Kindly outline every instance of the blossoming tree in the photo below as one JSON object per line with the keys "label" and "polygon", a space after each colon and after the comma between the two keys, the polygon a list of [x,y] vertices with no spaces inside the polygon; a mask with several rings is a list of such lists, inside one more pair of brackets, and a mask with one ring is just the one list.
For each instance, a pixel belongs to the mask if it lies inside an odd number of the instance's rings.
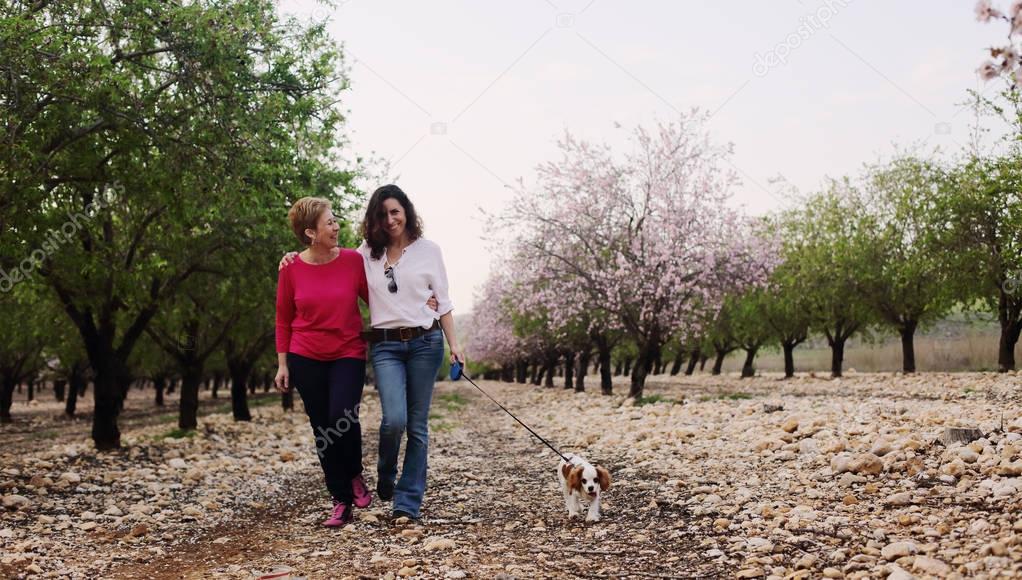
{"label": "blossoming tree", "polygon": [[712,144],[704,130],[705,115],[694,111],[671,123],[659,123],[652,131],[639,127],[633,133],[631,153],[617,157],[609,147],[593,145],[567,134],[559,143],[562,158],[539,166],[537,185],[520,190],[503,220],[520,251],[551,283],[536,292],[532,299],[549,309],[553,323],[588,315],[594,327],[623,330],[638,346],[638,359],[632,370],[630,396],[641,398],[648,370],[665,343],[682,328],[698,325],[721,305],[724,293],[733,286],[764,280],[770,269],[761,245],[748,237],[744,218],[727,204],[735,176],[723,166],[730,149]]}

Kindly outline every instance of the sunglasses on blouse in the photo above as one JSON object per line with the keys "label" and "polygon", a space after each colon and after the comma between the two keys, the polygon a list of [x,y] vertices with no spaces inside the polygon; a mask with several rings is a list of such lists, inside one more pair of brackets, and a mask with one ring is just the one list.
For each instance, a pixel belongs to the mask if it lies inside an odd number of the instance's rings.
{"label": "sunglasses on blouse", "polygon": [[396,293],[398,289],[396,281],[394,277],[393,266],[387,266],[384,273],[389,282],[388,285],[388,289],[390,293]]}

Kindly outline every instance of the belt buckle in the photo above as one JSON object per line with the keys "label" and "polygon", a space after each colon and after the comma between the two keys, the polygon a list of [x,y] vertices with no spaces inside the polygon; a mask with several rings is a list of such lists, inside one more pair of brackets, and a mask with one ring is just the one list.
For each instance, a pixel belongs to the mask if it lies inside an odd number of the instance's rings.
{"label": "belt buckle", "polygon": [[409,341],[414,338],[412,333],[413,329],[409,328],[399,328],[399,337],[401,341],[405,342]]}

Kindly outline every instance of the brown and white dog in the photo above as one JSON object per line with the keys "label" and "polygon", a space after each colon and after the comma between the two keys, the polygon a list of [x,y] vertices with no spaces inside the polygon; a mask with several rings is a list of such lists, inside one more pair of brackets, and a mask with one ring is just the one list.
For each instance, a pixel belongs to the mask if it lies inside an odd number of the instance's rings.
{"label": "brown and white dog", "polygon": [[570,518],[581,515],[582,503],[589,503],[589,508],[586,521],[595,522],[600,520],[600,495],[609,489],[611,482],[611,477],[609,471],[601,466],[593,466],[580,456],[573,454],[564,455],[569,461],[561,460],[558,473],[566,505]]}

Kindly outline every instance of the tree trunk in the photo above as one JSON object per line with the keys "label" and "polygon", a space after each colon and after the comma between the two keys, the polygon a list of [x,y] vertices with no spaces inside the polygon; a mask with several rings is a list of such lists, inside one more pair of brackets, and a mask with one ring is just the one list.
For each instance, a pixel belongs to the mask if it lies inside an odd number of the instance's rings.
{"label": "tree trunk", "polygon": [[76,412],[76,407],[78,398],[83,395],[87,386],[87,381],[85,373],[85,367],[83,363],[77,363],[71,366],[68,378],[69,383],[68,394],[65,406],[65,415],[72,418]]}
{"label": "tree trunk", "polygon": [[131,386],[134,382],[133,378],[130,375],[130,371],[125,367],[121,367],[124,371],[121,377],[117,378],[120,395],[118,403],[119,407],[119,411],[123,411],[124,403],[128,396]]}
{"label": "tree trunk", "polygon": [[235,421],[250,421],[252,419],[247,400],[248,396],[246,386],[248,376],[251,368],[239,363],[230,366],[230,371],[231,388],[230,386],[232,409],[233,417]]}
{"label": "tree trunk", "polygon": [[502,366],[501,379],[504,382],[513,382],[514,378],[514,368],[512,364],[506,364]]}
{"label": "tree trunk", "polygon": [[294,389],[292,389],[287,392],[281,395],[282,401],[282,408],[286,411],[292,411],[294,407]]}
{"label": "tree trunk", "polygon": [[66,391],[67,381],[63,379],[56,379],[54,382],[54,394],[56,402],[64,402],[66,397]]}
{"label": "tree trunk", "polygon": [[679,348],[678,352],[676,353],[672,363],[670,374],[672,376],[676,376],[680,373],[681,369],[685,362],[685,352],[683,349]]}
{"label": "tree trunk", "polygon": [[0,385],[0,424],[12,423],[13,421],[10,411],[13,403],[13,395],[18,382],[15,377],[3,375]]}
{"label": "tree trunk", "polygon": [[791,341],[782,341],[782,347],[784,355],[785,378],[790,378],[794,377],[795,369],[793,357],[793,352],[798,343]]}
{"label": "tree trunk", "polygon": [[155,393],[155,405],[162,408],[165,404],[164,395],[167,381],[165,375],[158,375],[154,377],[153,382]]}
{"label": "tree trunk", "polygon": [[643,395],[645,383],[652,359],[655,355],[652,348],[644,348],[640,346],[639,354],[632,369],[629,397],[636,399],[641,399]]}
{"label": "tree trunk", "polygon": [[546,388],[553,388],[555,385],[555,377],[560,355],[555,351],[547,351],[544,355],[544,367],[545,377],[542,385]]}
{"label": "tree trunk", "polygon": [[564,375],[565,380],[564,385],[564,389],[571,389],[573,386],[573,378],[576,356],[574,352],[570,351],[565,354]]}
{"label": "tree trunk", "polygon": [[221,380],[219,377],[215,377],[212,381],[211,392],[211,398],[218,399],[218,392],[221,386]]}
{"label": "tree trunk", "polygon": [[646,362],[646,372],[647,376],[651,373],[656,369],[657,362],[660,357],[660,350],[658,347],[657,349],[648,353],[645,358]]}
{"label": "tree trunk", "polygon": [[1002,318],[1001,323],[1001,331],[999,340],[998,359],[999,372],[1006,372],[1015,370],[1016,366],[1014,350],[1022,332],[1022,321],[1013,321]]}
{"label": "tree trunk", "polygon": [[685,369],[685,376],[690,377],[696,372],[696,367],[699,363],[699,357],[701,353],[698,348],[695,348],[689,356],[689,365],[687,369]]}
{"label": "tree trunk", "polygon": [[532,384],[536,386],[540,386],[542,384],[547,371],[546,366],[539,361],[536,365],[536,373]]}
{"label": "tree trunk", "polygon": [[760,347],[761,346],[757,345],[750,348],[745,348],[746,355],[741,374],[741,378],[749,378],[755,376],[754,360]]}
{"label": "tree trunk", "polygon": [[179,423],[178,425],[181,430],[193,430],[197,428],[197,413],[199,405],[199,391],[202,382],[201,377],[202,372],[201,368],[194,367],[182,368],[182,383],[180,396],[179,415]]}
{"label": "tree trunk", "polygon": [[538,385],[540,380],[540,371],[541,365],[534,363],[530,363],[530,372],[529,370],[530,377],[529,382],[534,385]]}
{"label": "tree trunk", "polygon": [[575,392],[584,392],[585,388],[584,382],[589,369],[589,365],[591,357],[591,351],[585,350],[580,352],[578,358],[578,372],[575,381]]}
{"label": "tree trunk", "polygon": [[712,375],[717,376],[721,374],[722,370],[722,366],[726,357],[730,351],[721,349],[715,349],[715,360],[711,372]]}
{"label": "tree trunk", "polygon": [[703,372],[705,370],[705,366],[708,359],[709,358],[707,354],[702,354],[701,352],[700,356],[699,367],[700,372]]}
{"label": "tree trunk", "polygon": [[27,382],[27,401],[30,402],[34,400],[35,396],[35,387],[36,383],[35,379],[29,379]]}
{"label": "tree trunk", "polygon": [[914,334],[918,325],[918,321],[912,320],[904,323],[899,330],[901,338],[903,354],[903,373],[916,373],[916,364],[914,348]]}
{"label": "tree trunk", "polygon": [[611,350],[610,346],[600,345],[598,353],[600,367],[601,387],[601,393],[605,395],[611,395],[613,391],[613,382],[611,364]]}
{"label": "tree trunk", "polygon": [[623,361],[619,359],[615,364],[614,372],[614,376],[621,376],[623,372]]}
{"label": "tree trunk", "polygon": [[120,448],[120,432],[117,424],[117,420],[122,406],[122,389],[115,376],[111,362],[106,362],[95,369],[95,376],[93,381],[94,391],[94,412],[91,436],[98,451],[107,451]]}
{"label": "tree trunk", "polygon": [[623,374],[630,376],[632,375],[632,371],[633,359],[631,358],[625,358],[624,365]]}
{"label": "tree trunk", "polygon": [[526,384],[528,380],[528,363],[525,361],[517,361],[515,364],[515,379],[518,384]]}
{"label": "tree trunk", "polygon": [[833,378],[837,378],[842,377],[845,344],[847,339],[839,337],[831,341],[832,356],[831,373]]}

